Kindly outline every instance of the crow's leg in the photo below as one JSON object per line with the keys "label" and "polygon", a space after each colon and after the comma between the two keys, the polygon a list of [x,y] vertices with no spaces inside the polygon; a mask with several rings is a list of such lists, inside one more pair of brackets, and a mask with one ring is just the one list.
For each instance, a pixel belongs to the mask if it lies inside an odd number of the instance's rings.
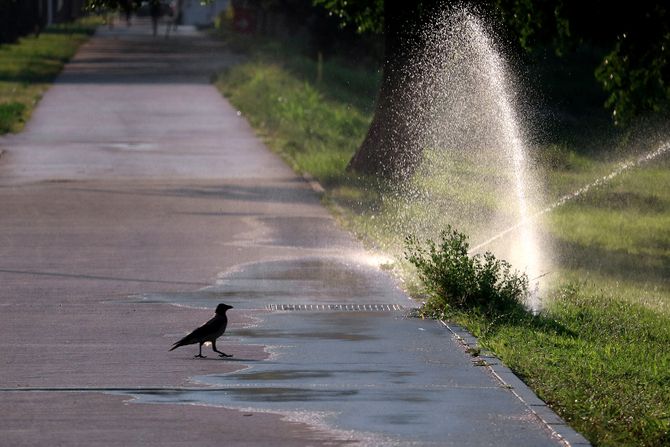
{"label": "crow's leg", "polygon": [[225,354],[225,353],[216,349],[216,342],[214,341],[212,341],[212,347],[213,351],[219,353],[220,355],[218,356],[223,357],[232,357],[232,355]]}
{"label": "crow's leg", "polygon": [[203,343],[199,343],[199,354],[193,357],[198,358],[206,358],[206,356],[203,356],[201,351]]}

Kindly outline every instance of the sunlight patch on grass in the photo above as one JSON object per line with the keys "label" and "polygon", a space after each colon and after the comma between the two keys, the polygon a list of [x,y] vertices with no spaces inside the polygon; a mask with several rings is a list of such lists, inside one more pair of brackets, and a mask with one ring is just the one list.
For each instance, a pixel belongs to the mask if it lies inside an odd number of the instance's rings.
{"label": "sunlight patch on grass", "polygon": [[82,43],[86,41],[94,29],[96,22],[89,20],[76,24],[60,25],[48,28],[38,37],[32,36],[23,37],[17,43],[0,45],[0,134],[20,131],[29,118],[34,107],[67,61],[71,58]]}
{"label": "sunlight patch on grass", "polygon": [[220,76],[216,84],[225,96],[242,111],[259,133],[268,138],[268,143],[296,170],[310,173],[324,184],[331,184],[341,177],[352,153],[362,139],[369,124],[369,118],[353,106],[330,101],[312,85],[291,75],[287,69],[277,64],[252,63],[234,67]]}

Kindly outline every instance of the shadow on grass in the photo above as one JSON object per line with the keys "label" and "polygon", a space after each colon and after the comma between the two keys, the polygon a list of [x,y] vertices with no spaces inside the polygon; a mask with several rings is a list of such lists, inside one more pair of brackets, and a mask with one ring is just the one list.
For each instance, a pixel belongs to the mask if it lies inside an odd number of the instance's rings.
{"label": "shadow on grass", "polygon": [[78,34],[93,35],[95,32],[95,27],[85,26],[70,25],[68,26],[50,27],[42,30],[41,34],[54,35],[67,35]]}
{"label": "shadow on grass", "polygon": [[46,72],[38,67],[32,67],[13,73],[0,73],[0,82],[18,83],[25,84],[51,83],[56,77],[58,73]]}
{"label": "shadow on grass", "polygon": [[579,334],[545,313],[534,314],[521,304],[493,312],[487,312],[480,309],[473,309],[448,312],[438,317],[442,319],[461,323],[468,322],[464,325],[477,337],[484,341],[488,338],[493,338],[498,331],[508,328],[520,328],[527,329],[536,334],[540,334],[572,338],[578,338]]}
{"label": "shadow on grass", "polygon": [[621,250],[610,250],[603,248],[571,242],[559,239],[554,244],[556,258],[561,266],[571,269],[597,273],[622,281],[628,281],[666,283],[670,282],[670,257],[653,254],[634,254]]}

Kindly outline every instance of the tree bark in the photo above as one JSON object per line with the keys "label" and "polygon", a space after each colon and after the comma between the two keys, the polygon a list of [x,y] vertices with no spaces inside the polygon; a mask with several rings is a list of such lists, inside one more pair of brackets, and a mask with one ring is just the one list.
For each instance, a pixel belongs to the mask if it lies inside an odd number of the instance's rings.
{"label": "tree bark", "polygon": [[418,74],[413,66],[422,50],[422,25],[435,8],[421,7],[421,2],[409,7],[406,2],[397,2],[386,0],[384,6],[385,57],[381,84],[376,103],[375,114],[364,140],[347,167],[348,171],[394,180],[404,180],[412,175],[421,159],[422,151],[421,140],[422,106],[417,102],[416,81]]}

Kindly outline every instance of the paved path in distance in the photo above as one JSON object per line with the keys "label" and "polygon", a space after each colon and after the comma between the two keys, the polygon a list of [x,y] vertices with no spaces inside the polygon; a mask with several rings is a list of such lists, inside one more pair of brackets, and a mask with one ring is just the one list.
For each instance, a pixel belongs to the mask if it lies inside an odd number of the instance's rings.
{"label": "paved path in distance", "polygon": [[[137,24],[131,28],[101,29],[79,52],[40,103],[23,133],[0,139],[0,255],[0,445],[287,445],[560,445],[559,439],[487,368],[478,367],[440,323],[405,317],[411,303],[351,236],[339,229],[309,186],[260,143],[244,119],[209,84],[210,75],[235,61],[222,44],[185,27],[169,39],[151,37],[147,25]],[[171,343],[206,319],[219,301],[231,304],[229,331],[218,346],[235,357],[223,361],[207,350],[208,359],[194,360],[195,346],[168,352]]]}

